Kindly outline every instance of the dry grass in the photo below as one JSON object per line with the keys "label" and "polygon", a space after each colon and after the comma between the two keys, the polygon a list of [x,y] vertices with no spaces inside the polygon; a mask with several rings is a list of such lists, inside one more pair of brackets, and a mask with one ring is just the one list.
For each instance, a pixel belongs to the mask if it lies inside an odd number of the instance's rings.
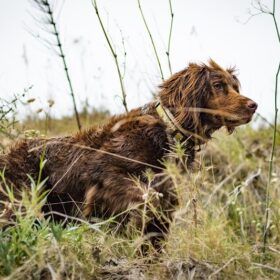
{"label": "dry grass", "polygon": [[[167,173],[174,179],[180,199],[180,205],[176,214],[166,246],[166,252],[160,256],[153,257],[152,249],[150,257],[141,257],[138,250],[141,239],[140,234],[134,231],[130,238],[114,234],[110,226],[112,220],[99,224],[91,225],[87,223],[69,225],[65,228],[60,225],[56,225],[43,218],[26,194],[24,204],[27,215],[17,214],[17,223],[0,231],[0,275],[5,279],[154,279],[279,279],[280,253],[279,241],[280,237],[279,209],[280,203],[279,189],[280,185],[280,152],[277,147],[270,190],[271,200],[270,225],[268,237],[268,246],[265,254],[263,254],[262,247],[265,205],[265,193],[268,177],[272,130],[267,128],[253,129],[247,126],[238,130],[233,136],[227,136],[222,132],[215,134],[215,138],[200,152],[195,171],[180,173],[178,167],[172,163],[167,164]],[[54,120],[48,135],[53,135],[59,132],[71,131],[71,125],[75,126],[75,120],[66,119],[58,121]],[[43,121],[28,120],[22,127],[29,128],[42,129]],[[176,151],[179,157],[181,150],[179,146]],[[38,204],[43,198],[37,196]],[[280,143],[278,138],[278,148]]]}

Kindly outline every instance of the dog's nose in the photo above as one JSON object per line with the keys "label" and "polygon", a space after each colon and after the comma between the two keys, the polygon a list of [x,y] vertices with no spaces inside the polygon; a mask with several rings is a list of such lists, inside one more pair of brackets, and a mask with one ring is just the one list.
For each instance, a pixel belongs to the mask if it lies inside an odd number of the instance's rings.
{"label": "dog's nose", "polygon": [[255,102],[251,100],[250,99],[247,103],[247,107],[252,111],[255,112],[258,106],[259,105]]}

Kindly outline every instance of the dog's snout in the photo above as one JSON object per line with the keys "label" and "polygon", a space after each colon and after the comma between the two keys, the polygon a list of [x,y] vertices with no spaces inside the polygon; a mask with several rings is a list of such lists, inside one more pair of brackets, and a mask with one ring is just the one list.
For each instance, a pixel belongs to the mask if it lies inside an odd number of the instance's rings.
{"label": "dog's snout", "polygon": [[247,103],[247,107],[252,111],[255,112],[257,110],[258,104],[255,102],[251,100],[250,99]]}

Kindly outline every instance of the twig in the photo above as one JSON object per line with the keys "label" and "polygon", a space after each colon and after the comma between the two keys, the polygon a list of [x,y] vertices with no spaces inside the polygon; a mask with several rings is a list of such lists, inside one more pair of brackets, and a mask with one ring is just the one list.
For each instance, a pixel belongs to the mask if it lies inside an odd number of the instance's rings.
{"label": "twig", "polygon": [[[70,94],[72,98],[73,106],[78,129],[81,130],[81,124],[79,114],[77,109],[76,100],[73,88],[72,83],[67,65],[66,60],[61,41],[56,22],[54,18],[54,13],[53,9],[50,4],[49,0],[33,0],[39,10],[40,11],[46,15],[46,18],[42,18],[36,21],[43,22],[43,26],[40,27],[45,31],[54,35],[56,39],[56,44],[59,50],[57,54],[61,57],[65,73],[70,91]],[[44,26],[49,24],[51,27],[52,25],[53,32],[52,32]],[[45,39],[41,38],[47,45],[51,45],[51,43]]]}
{"label": "twig", "polygon": [[233,261],[237,258],[233,257],[227,261],[224,265],[214,272],[209,275],[208,279],[210,279],[215,275],[216,275],[220,272],[226,267]]}
{"label": "twig", "polygon": [[110,49],[112,55],[116,66],[120,84],[121,88],[122,96],[122,102],[126,112],[128,112],[128,110],[126,98],[126,92],[123,80],[123,77],[120,70],[120,67],[117,54],[113,47],[108,35],[106,31],[102,20],[100,16],[99,11],[97,4],[97,0],[92,0],[92,3],[96,13],[99,23],[101,27],[107,43]]}
{"label": "twig", "polygon": [[267,237],[269,226],[269,216],[270,200],[269,187],[271,182],[272,176],[273,166],[273,162],[275,153],[276,137],[277,139],[276,133],[277,119],[278,113],[277,102],[278,82],[278,78],[280,70],[280,61],[279,63],[275,80],[275,107],[274,127],[271,154],[269,164],[269,175],[267,187],[266,192],[266,202],[265,219],[264,234],[263,241],[264,249],[263,247],[264,253],[267,243]]}
{"label": "twig", "polygon": [[[16,111],[17,105],[19,102],[23,103],[22,99],[29,91],[33,86],[29,86],[28,88],[25,88],[22,94],[17,94],[11,99],[13,100],[7,100],[3,98],[0,97],[0,134],[2,133],[3,134],[7,137],[11,139],[13,139],[17,137],[17,135],[14,135],[10,130],[10,128],[14,128],[15,123],[17,122],[15,116],[16,118]],[[1,146],[3,147],[2,143]]]}
{"label": "twig", "polygon": [[174,15],[173,9],[172,6],[172,0],[169,0],[169,7],[171,18],[169,33],[168,42],[168,48],[166,53],[168,61],[169,71],[170,69],[170,73],[172,76],[172,70],[170,58],[171,39],[173,27]]}
{"label": "twig", "polygon": [[269,245],[268,249],[275,253],[280,254],[280,251],[270,246]]}
{"label": "twig", "polygon": [[78,111],[77,109],[75,97],[74,92],[67,65],[64,52],[62,46],[62,45],[59,34],[57,29],[56,24],[54,20],[53,13],[49,4],[48,1],[45,1],[45,2],[48,6],[48,12],[50,16],[51,20],[50,24],[51,23],[53,27],[55,36],[57,41],[58,49],[59,47],[60,56],[62,60],[64,68],[70,91],[70,96],[71,94],[74,109],[77,125],[79,130],[81,130],[81,124]]}
{"label": "twig", "polygon": [[218,184],[209,197],[206,203],[205,202],[205,206],[208,206],[211,201],[213,197],[227,182],[233,177],[240,172],[240,170],[244,167],[244,163],[241,164],[237,167],[235,171],[234,171],[222,181]]}
{"label": "twig", "polygon": [[[259,117],[273,129],[275,128],[274,124],[273,124],[267,120],[264,116],[257,112],[256,111],[256,115]],[[280,135],[280,130],[276,128],[276,132]]]}
{"label": "twig", "polygon": [[[63,143],[59,141],[54,141],[50,143],[55,143],[65,145],[67,145],[80,148],[82,149],[95,151],[100,153],[108,155],[121,159],[136,163],[149,167],[155,169],[164,171],[163,170],[165,169],[161,167],[141,161],[127,157],[117,154],[109,152],[105,150],[95,148],[77,144],[67,143]],[[41,145],[35,147],[27,151],[30,152],[35,151],[45,147],[46,146],[50,144],[48,142]],[[73,165],[72,163],[71,167]]]}
{"label": "twig", "polygon": [[[265,253],[267,244],[268,231],[269,227],[269,223],[270,201],[270,197],[269,188],[271,183],[273,167],[273,163],[275,152],[275,148],[277,135],[276,134],[277,124],[278,108],[277,104],[278,86],[278,80],[280,69],[280,62],[279,62],[275,77],[274,106],[274,126],[273,137],[271,153],[269,165],[269,172],[268,181],[266,189],[266,200],[265,207],[266,205],[265,214],[265,220],[263,238],[263,253]],[[275,14],[275,0],[273,0],[273,7],[272,12],[266,11],[264,11],[261,7],[261,3],[259,3],[260,8],[263,12],[272,16],[279,44],[280,44],[280,37],[278,25]]]}
{"label": "twig", "polygon": [[15,277],[18,273],[22,275],[22,271],[28,267],[29,265],[30,267],[32,263],[37,256],[35,253],[34,255],[32,255],[30,259],[25,261],[23,265],[18,267],[17,269],[14,269],[10,275],[4,278],[6,280],[11,280],[15,279]]}
{"label": "twig", "polygon": [[125,40],[121,29],[120,28],[120,32],[122,40],[123,54],[124,58],[123,67],[122,79],[123,81],[126,73],[126,61],[127,53],[125,45]]}
{"label": "twig", "polygon": [[159,68],[161,76],[161,79],[164,80],[164,77],[162,68],[158,53],[155,45],[153,37],[149,28],[143,12],[141,5],[140,0],[136,0],[138,1],[138,5],[141,15],[142,18],[146,29],[149,35],[153,48],[156,58]]}
{"label": "twig", "polygon": [[267,269],[272,271],[278,274],[280,274],[280,269],[276,268],[266,265],[265,265],[258,263],[252,263],[254,266]]}
{"label": "twig", "polygon": [[197,228],[198,223],[197,214],[197,199],[195,198],[192,199],[193,209],[193,216],[195,228]]}

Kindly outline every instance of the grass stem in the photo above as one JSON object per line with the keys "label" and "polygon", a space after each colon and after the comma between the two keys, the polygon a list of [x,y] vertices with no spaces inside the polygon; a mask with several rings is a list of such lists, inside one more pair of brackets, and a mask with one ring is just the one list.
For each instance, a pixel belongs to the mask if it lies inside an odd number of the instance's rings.
{"label": "grass stem", "polygon": [[49,23],[52,25],[54,31],[53,33],[56,39],[58,48],[59,50],[59,55],[61,58],[63,63],[64,71],[66,76],[70,91],[70,94],[72,98],[73,106],[78,129],[81,130],[81,124],[79,114],[77,108],[76,100],[73,88],[72,83],[67,65],[66,60],[61,41],[60,37],[54,17],[53,12],[53,10],[48,0],[44,0],[44,4],[47,8],[47,12],[49,15],[50,19]]}
{"label": "grass stem", "polygon": [[122,96],[122,102],[126,112],[128,112],[128,110],[126,98],[126,92],[123,80],[123,77],[120,70],[120,67],[117,54],[112,45],[112,42],[111,42],[106,30],[105,29],[103,22],[101,18],[96,0],[92,0],[92,3],[94,7],[97,17],[103,33],[105,37],[107,43],[109,47],[115,63],[118,75],[121,88]]}
{"label": "grass stem", "polygon": [[164,76],[161,64],[158,53],[154,40],[148,25],[144,14],[142,8],[140,0],[136,0],[138,1],[138,5],[141,15],[142,18],[147,32],[148,32],[153,49],[155,54],[159,69],[162,81],[163,79],[164,81]]}
{"label": "grass stem", "polygon": [[[266,189],[266,193],[265,214],[265,221],[264,225],[263,242],[263,252],[265,253],[268,240],[268,235],[270,223],[269,219],[270,205],[271,204],[270,197],[270,186],[272,177],[273,169],[273,163],[274,159],[276,142],[277,134],[277,127],[278,107],[277,103],[278,89],[278,81],[280,69],[280,62],[279,62],[275,77],[275,81],[274,102],[274,123],[273,136],[271,152],[269,164],[269,170],[268,183]],[[275,14],[275,0],[273,0],[273,11],[269,14],[272,16],[279,44],[280,44],[280,37],[278,25]]]}
{"label": "grass stem", "polygon": [[174,15],[173,9],[172,6],[172,0],[169,0],[169,7],[171,19],[169,33],[168,42],[168,46],[166,54],[167,55],[168,63],[170,74],[171,76],[172,74],[172,69],[170,57],[171,41],[172,33],[173,29]]}

